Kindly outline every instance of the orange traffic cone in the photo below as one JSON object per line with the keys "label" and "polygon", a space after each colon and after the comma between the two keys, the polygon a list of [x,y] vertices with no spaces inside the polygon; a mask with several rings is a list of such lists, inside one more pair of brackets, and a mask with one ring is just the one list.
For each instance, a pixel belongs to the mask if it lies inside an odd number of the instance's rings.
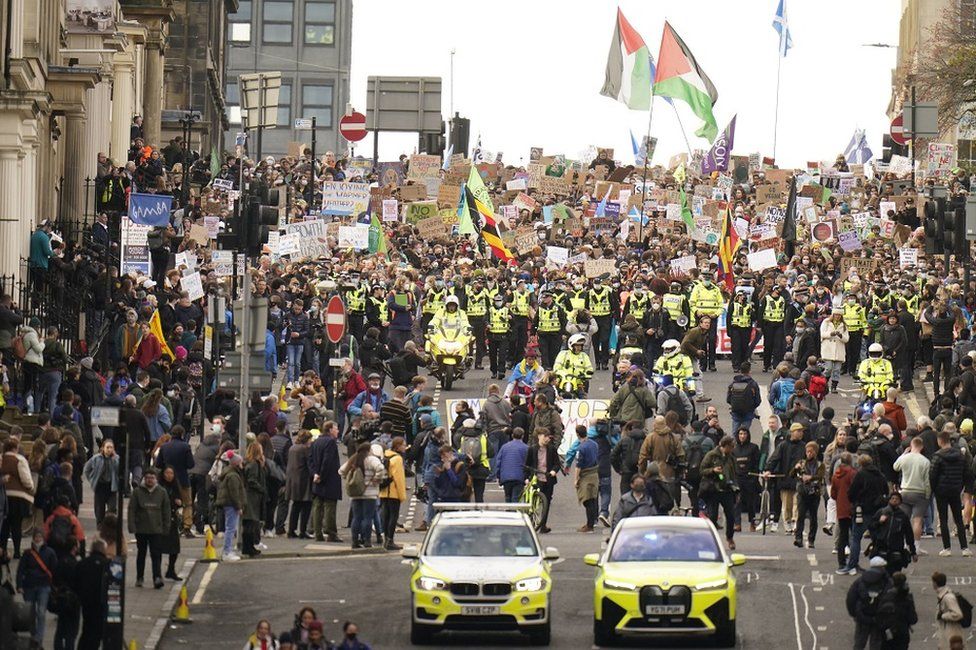
{"label": "orange traffic cone", "polygon": [[205,545],[201,562],[206,563],[211,563],[219,561],[216,551],[213,545],[213,533],[210,527],[208,525],[205,535]]}
{"label": "orange traffic cone", "polygon": [[175,623],[191,623],[190,613],[189,611],[187,590],[185,585],[183,585],[180,590],[179,601],[175,610],[170,620]]}

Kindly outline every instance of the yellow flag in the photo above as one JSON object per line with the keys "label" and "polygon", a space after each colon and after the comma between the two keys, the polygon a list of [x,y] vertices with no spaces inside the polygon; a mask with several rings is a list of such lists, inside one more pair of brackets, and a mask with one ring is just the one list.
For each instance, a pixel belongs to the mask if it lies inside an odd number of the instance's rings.
{"label": "yellow flag", "polygon": [[151,317],[149,323],[151,332],[155,335],[159,342],[161,347],[162,353],[168,356],[171,361],[175,360],[175,355],[169,348],[162,330],[161,321],[158,310],[156,310]]}

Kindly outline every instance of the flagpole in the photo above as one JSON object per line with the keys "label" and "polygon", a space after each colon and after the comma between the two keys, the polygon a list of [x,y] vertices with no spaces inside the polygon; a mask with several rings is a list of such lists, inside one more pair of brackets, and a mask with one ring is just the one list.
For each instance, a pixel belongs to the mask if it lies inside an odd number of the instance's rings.
{"label": "flagpole", "polygon": [[676,106],[672,102],[672,108],[673,108],[682,134],[685,142],[689,157],[689,163],[692,157],[693,156],[691,146],[678,111]]}
{"label": "flagpole", "polygon": [[776,94],[774,118],[774,130],[773,153],[773,159],[775,164],[777,146],[778,128],[778,114],[780,95],[781,63],[784,57],[785,38],[781,35],[781,44],[778,55],[777,74]]}
{"label": "flagpole", "polygon": [[[641,245],[643,245],[643,237],[644,215],[646,200],[647,179],[649,159],[651,152],[645,149],[645,158],[643,170],[642,195],[638,238]],[[648,150],[650,146],[650,139],[654,102],[654,95],[652,90],[650,101],[649,115],[646,138],[647,146]]]}

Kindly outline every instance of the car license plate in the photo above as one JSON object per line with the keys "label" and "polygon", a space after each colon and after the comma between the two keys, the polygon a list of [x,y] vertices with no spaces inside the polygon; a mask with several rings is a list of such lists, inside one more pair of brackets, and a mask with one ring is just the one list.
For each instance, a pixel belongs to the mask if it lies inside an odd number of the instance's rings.
{"label": "car license plate", "polygon": [[685,605],[648,605],[645,609],[646,615],[653,616],[680,616],[685,614]]}
{"label": "car license plate", "polygon": [[478,616],[495,615],[499,614],[500,608],[497,606],[462,606],[461,613],[464,616]]}

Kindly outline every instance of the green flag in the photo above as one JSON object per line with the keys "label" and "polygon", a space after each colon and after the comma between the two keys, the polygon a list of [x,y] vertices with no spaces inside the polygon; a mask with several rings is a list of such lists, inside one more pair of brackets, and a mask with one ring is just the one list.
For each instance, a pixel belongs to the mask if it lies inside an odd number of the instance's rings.
{"label": "green flag", "polygon": [[[215,178],[219,174],[221,167],[221,160],[216,146],[214,145],[212,148],[210,159],[210,167],[211,179]],[[188,173],[189,170],[184,170],[184,174]]]}
{"label": "green flag", "polygon": [[371,221],[369,235],[369,251],[371,254],[378,253],[388,256],[386,236],[379,218],[374,212],[371,217]]}
{"label": "green flag", "polygon": [[477,234],[470,215],[467,201],[465,200],[466,194],[466,186],[462,185],[458,207],[459,235]]}
{"label": "green flag", "polygon": [[696,228],[692,212],[688,205],[687,197],[685,191],[683,182],[679,186],[681,210],[681,216],[683,221],[686,225],[689,236],[695,232]]}

